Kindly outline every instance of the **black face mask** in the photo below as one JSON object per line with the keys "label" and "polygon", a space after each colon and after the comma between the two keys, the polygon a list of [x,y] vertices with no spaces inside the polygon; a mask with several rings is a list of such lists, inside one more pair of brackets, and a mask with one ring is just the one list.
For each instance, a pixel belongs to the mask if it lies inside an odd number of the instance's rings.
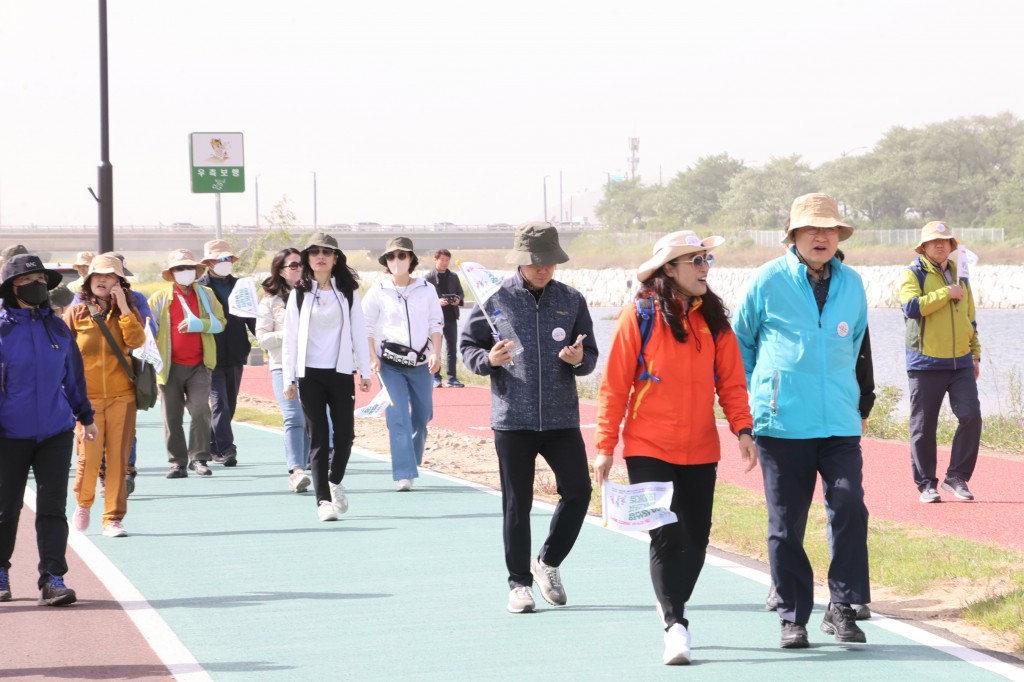
{"label": "black face mask", "polygon": [[29,305],[41,305],[48,301],[48,288],[46,282],[34,281],[20,286],[15,289],[15,296]]}

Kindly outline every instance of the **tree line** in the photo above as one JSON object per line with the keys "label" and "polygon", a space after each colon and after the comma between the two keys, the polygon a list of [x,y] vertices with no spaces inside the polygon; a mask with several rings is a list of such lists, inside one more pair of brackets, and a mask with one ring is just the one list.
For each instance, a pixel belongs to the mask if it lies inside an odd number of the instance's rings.
{"label": "tree line", "polygon": [[711,225],[724,228],[777,229],[784,225],[792,199],[807,192],[824,191],[837,199],[844,214],[860,228],[881,229],[919,227],[927,220],[945,220],[955,227],[1002,227],[1019,236],[1024,232],[1024,123],[1010,112],[994,116],[962,117],[917,128],[892,127],[868,153],[840,157],[814,168],[797,154],[773,159],[762,166],[748,166],[726,153],[703,157],[665,184],[645,185],[639,177],[609,183],[594,213],[607,229],[667,231]]}

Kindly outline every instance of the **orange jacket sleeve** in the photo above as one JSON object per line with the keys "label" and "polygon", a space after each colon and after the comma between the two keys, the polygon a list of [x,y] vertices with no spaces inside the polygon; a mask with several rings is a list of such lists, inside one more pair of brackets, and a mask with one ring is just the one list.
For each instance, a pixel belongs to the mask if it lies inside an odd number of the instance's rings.
{"label": "orange jacket sleeve", "polygon": [[716,387],[719,403],[723,410],[734,434],[744,428],[753,428],[753,423],[749,403],[744,366],[737,338],[731,328],[719,334],[716,343],[715,361]]}
{"label": "orange jacket sleeve", "polygon": [[606,367],[599,390],[597,424],[595,435],[595,444],[598,454],[612,454],[619,440],[620,429],[627,409],[637,371],[637,363],[641,342],[639,328],[636,318],[635,304],[629,304],[621,310],[612,335]]}

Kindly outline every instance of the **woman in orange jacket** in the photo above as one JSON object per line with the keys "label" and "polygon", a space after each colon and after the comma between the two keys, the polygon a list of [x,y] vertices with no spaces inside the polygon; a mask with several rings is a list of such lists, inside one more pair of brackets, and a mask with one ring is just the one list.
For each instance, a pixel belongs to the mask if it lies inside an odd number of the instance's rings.
{"label": "woman in orange jacket", "polygon": [[[674,483],[671,508],[679,520],[651,531],[651,575],[665,634],[664,664],[687,664],[691,661],[689,626],[684,609],[702,569],[709,539],[720,444],[714,411],[716,393],[733,432],[739,437],[740,452],[749,472],[757,463],[743,361],[722,300],[707,287],[706,276],[715,259],[708,253],[725,241],[720,237],[699,238],[690,230],[668,234],[655,244],[653,257],[638,268],[637,279],[642,283],[636,302],[623,308],[613,333],[606,370],[600,388],[596,444],[598,455],[594,467],[598,486],[608,477],[622,422],[623,452],[631,484],[657,481]],[[649,334],[641,334],[638,310],[651,301]]]}
{"label": "woman in orange jacket", "polygon": [[100,467],[106,454],[106,485],[104,493],[103,536],[122,537],[128,534],[121,524],[127,510],[127,490],[125,476],[136,424],[136,398],[134,384],[92,315],[101,316],[125,359],[130,362],[129,350],[144,345],[145,337],[141,317],[126,294],[129,287],[120,259],[110,254],[102,254],[93,259],[81,289],[84,301],[66,308],[64,318],[82,354],[85,370],[87,394],[95,410],[95,422],[99,430],[96,440],[79,442],[76,476],[73,489],[78,503],[72,518],[76,530],[83,531],[88,528]]}

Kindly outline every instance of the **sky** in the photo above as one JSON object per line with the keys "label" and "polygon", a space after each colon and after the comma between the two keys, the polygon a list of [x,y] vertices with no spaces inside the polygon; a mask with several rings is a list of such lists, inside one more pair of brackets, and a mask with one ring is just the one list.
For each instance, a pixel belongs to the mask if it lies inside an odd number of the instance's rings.
{"label": "sky", "polygon": [[[318,225],[364,222],[416,225],[447,221],[466,225],[541,219],[552,218],[589,217],[608,175],[625,172],[629,137],[640,138],[638,172],[644,183],[666,182],[704,156],[725,152],[753,166],[796,152],[815,165],[842,155],[865,153],[893,126],[913,127],[961,116],[1024,113],[1022,18],[1024,6],[1015,1],[935,2],[810,0],[683,2],[568,0],[377,2],[234,0],[108,0],[110,158],[114,168],[114,225],[214,224],[215,195],[191,193],[189,135],[195,132],[243,133],[246,192],[221,194],[224,226],[256,224],[255,176],[259,176],[258,210],[264,216],[286,196],[299,224],[314,224],[314,198]],[[100,155],[98,3],[85,0],[0,1],[0,225],[96,225],[98,208],[87,188],[96,188]]]}

